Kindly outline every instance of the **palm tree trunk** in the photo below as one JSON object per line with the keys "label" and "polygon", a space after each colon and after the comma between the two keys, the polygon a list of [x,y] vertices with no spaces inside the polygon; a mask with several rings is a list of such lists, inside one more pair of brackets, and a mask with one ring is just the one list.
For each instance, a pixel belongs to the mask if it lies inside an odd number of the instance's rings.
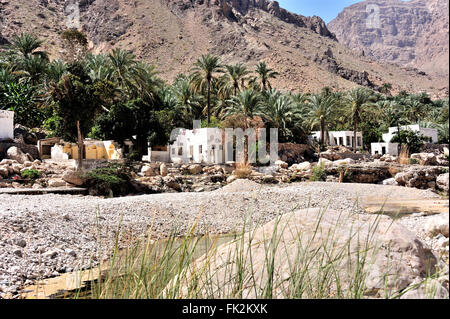
{"label": "palm tree trunk", "polygon": [[78,143],[78,170],[82,170],[83,158],[83,151],[84,145],[83,140],[83,136],[81,132],[80,126],[80,122],[78,121],[77,120],[77,125]]}
{"label": "palm tree trunk", "polygon": [[357,151],[357,125],[358,123],[356,117],[354,119],[354,139],[353,152],[356,153]]}
{"label": "palm tree trunk", "polygon": [[[249,136],[245,135],[244,136],[245,140],[244,144],[244,163],[247,164],[248,162],[248,137]],[[244,130],[245,130],[244,134],[247,132],[248,125],[247,124],[247,113],[248,112],[244,111]]]}
{"label": "palm tree trunk", "polygon": [[322,148],[325,144],[325,124],[324,120],[321,120],[321,142]]}
{"label": "palm tree trunk", "polygon": [[209,128],[210,122],[210,95],[211,85],[210,81],[208,81],[208,85],[207,100],[207,125]]}

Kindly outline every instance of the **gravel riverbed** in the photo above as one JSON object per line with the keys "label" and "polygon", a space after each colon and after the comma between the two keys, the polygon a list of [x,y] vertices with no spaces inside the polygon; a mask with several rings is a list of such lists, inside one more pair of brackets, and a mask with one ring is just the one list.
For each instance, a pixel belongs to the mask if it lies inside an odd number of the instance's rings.
{"label": "gravel riverbed", "polygon": [[[169,235],[175,228],[180,236],[198,219],[197,234],[221,234],[239,231],[245,219],[249,218],[252,222],[263,223],[268,222],[278,215],[309,207],[328,207],[338,210],[353,210],[363,213],[359,203],[367,196],[377,196],[382,200],[386,198],[413,198],[418,199],[439,198],[436,194],[429,191],[392,186],[363,184],[311,183],[299,183],[275,186],[263,186],[247,180],[238,180],[217,191],[204,193],[173,193],[106,199],[89,196],[51,195],[0,195],[0,297],[14,297],[23,287],[33,283],[36,279],[57,276],[62,273],[88,268],[96,264],[100,258],[106,257],[120,225],[121,246],[128,245],[138,238],[150,233],[156,238]],[[419,230],[420,218],[415,221],[411,219],[404,225],[414,231]]]}

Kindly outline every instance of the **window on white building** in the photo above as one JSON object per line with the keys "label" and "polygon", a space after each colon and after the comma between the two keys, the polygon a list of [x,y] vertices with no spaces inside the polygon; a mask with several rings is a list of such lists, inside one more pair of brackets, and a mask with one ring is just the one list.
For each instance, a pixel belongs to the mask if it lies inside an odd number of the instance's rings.
{"label": "window on white building", "polygon": [[178,155],[181,156],[183,155],[183,149],[184,148],[180,147],[178,149]]}

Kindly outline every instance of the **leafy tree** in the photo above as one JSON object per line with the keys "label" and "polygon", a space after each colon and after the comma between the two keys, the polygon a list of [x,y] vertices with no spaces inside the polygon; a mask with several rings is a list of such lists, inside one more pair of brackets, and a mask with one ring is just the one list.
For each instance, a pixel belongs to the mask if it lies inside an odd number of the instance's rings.
{"label": "leafy tree", "polygon": [[33,128],[35,127],[39,127],[44,119],[44,110],[37,106],[38,102],[38,97],[35,88],[28,82],[11,82],[4,87],[2,103],[4,105],[0,108],[12,110],[15,114],[15,123],[21,124],[25,126]]}
{"label": "leafy tree", "polygon": [[420,152],[425,142],[428,142],[428,139],[422,135],[417,132],[416,132],[409,130],[402,130],[398,133],[392,138],[391,142],[394,143],[398,143],[401,145],[407,145],[411,153],[416,153]]}

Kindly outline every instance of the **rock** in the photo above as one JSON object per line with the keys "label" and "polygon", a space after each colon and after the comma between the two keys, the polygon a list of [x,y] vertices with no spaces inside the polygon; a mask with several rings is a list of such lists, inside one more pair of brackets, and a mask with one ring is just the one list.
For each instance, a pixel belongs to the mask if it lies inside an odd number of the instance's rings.
{"label": "rock", "polygon": [[279,167],[280,168],[288,169],[287,168],[289,167],[288,163],[285,162],[280,160],[276,160],[278,161],[275,161],[275,165]]}
{"label": "rock", "polygon": [[168,169],[166,165],[167,164],[162,163],[160,166],[160,175],[163,176],[167,176],[168,174]]}
{"label": "rock", "polygon": [[34,161],[34,160],[31,156],[31,155],[23,153],[18,147],[14,146],[11,147],[7,149],[7,158],[12,159],[10,160],[15,160],[19,163],[22,164],[26,162],[27,161]]}
{"label": "rock", "polygon": [[273,177],[275,176],[269,175],[264,175],[262,180],[263,182],[263,183],[267,184],[271,184],[278,183],[278,181]]}
{"label": "rock", "polygon": [[78,186],[82,186],[84,183],[83,179],[81,178],[79,173],[75,171],[70,170],[66,170],[63,174],[62,176],[62,180],[70,184]]}
{"label": "rock", "polygon": [[[422,280],[426,274],[433,275],[436,270],[437,259],[430,250],[414,234],[399,223],[386,216],[374,216],[340,212],[328,209],[325,213],[319,209],[303,209],[280,217],[244,235],[242,247],[250,247],[249,238],[251,238],[251,254],[243,253],[241,264],[245,266],[244,272],[251,271],[255,281],[248,276],[242,284],[242,298],[255,298],[264,292],[268,278],[267,263],[268,257],[272,258],[270,245],[274,243],[274,233],[276,233],[277,248],[273,256],[274,265],[272,281],[273,298],[286,298],[285,292],[289,290],[290,278],[298,273],[292,270],[292,264],[300,262],[300,267],[307,264],[306,275],[312,287],[316,284],[316,275],[323,276],[324,260],[333,260],[333,273],[339,274],[339,283],[342,290],[351,289],[355,279],[354,269],[361,265],[361,257],[365,260],[360,277],[363,281],[364,296],[381,297],[400,292],[418,280]],[[210,258],[206,255],[197,259],[191,269],[202,269],[206,266],[214,270],[214,278],[218,279],[211,281],[207,274],[196,278],[199,287],[214,291],[219,288],[225,291],[232,291],[234,283],[228,279],[230,269],[235,269],[237,259],[228,257],[236,255],[236,243],[228,243],[219,246],[214,258]],[[336,296],[336,281],[332,275],[327,283],[328,293]],[[188,269],[183,275],[187,282],[192,275]],[[170,290],[177,282],[173,281],[166,287]],[[315,296],[313,293],[302,296],[306,298]],[[187,292],[187,288],[181,290]]]}
{"label": "rock", "polygon": [[144,176],[148,177],[152,176],[155,176],[156,174],[153,169],[152,167],[148,166],[143,166],[141,170],[141,172]]}
{"label": "rock", "polygon": [[0,177],[2,177],[7,178],[9,175],[9,170],[7,168],[1,167],[0,168]]}
{"label": "rock", "polygon": [[43,257],[48,258],[54,259],[54,258],[58,256],[58,252],[55,250],[50,250],[42,254]]}
{"label": "rock", "polygon": [[437,177],[436,182],[437,188],[443,191],[448,193],[449,191],[449,173],[444,173],[446,174],[442,174]]}
{"label": "rock", "polygon": [[181,191],[182,190],[180,185],[173,177],[169,176],[165,176],[163,179],[165,185],[166,185],[170,188],[177,191]]}
{"label": "rock", "polygon": [[61,187],[66,186],[66,182],[61,179],[50,179],[48,182],[48,186],[51,187]]}
{"label": "rock", "polygon": [[73,258],[77,257],[77,256],[76,252],[72,249],[66,249],[65,252],[70,256],[75,257]]}
{"label": "rock", "polygon": [[381,183],[384,185],[390,185],[397,186],[398,184],[396,180],[394,179],[396,178],[390,178],[385,180]]}
{"label": "rock", "polygon": [[228,185],[229,184],[233,182],[237,179],[237,177],[233,175],[232,175],[228,177],[226,181],[227,181]]}
{"label": "rock", "polygon": [[411,155],[411,158],[414,159],[418,160],[421,165],[429,166],[432,165],[436,165],[438,164],[436,155],[433,153],[416,153]]}
{"label": "rock", "polygon": [[412,285],[404,290],[408,291],[399,298],[401,299],[449,299],[449,293],[445,287],[436,279],[429,279],[422,282],[410,284]]}
{"label": "rock", "polygon": [[443,155],[448,158],[450,157],[450,153],[449,148],[445,147],[443,149]]}
{"label": "rock", "polygon": [[348,165],[355,163],[355,160],[354,160],[350,158],[346,158],[346,159],[337,160],[332,163],[337,166]]}
{"label": "rock", "polygon": [[441,174],[442,170],[440,167],[431,167],[415,166],[411,166],[404,171],[397,173],[394,177],[397,183],[401,186],[405,186],[415,188],[423,189],[434,188],[436,181],[437,177]]}
{"label": "rock", "polygon": [[333,163],[331,160],[324,158],[320,158],[318,162],[319,167],[320,166],[323,165],[325,168],[330,167],[334,164]]}
{"label": "rock", "polygon": [[310,169],[311,169],[312,166],[310,162],[302,162],[304,163],[296,164],[292,165],[291,168],[292,170],[301,171],[306,171]]}
{"label": "rock", "polygon": [[443,166],[447,166],[447,167],[449,166],[449,162],[448,157],[447,157],[443,154],[439,154],[441,155],[436,156],[436,160],[438,165]]}
{"label": "rock", "polygon": [[25,240],[23,239],[15,239],[14,242],[14,244],[22,248],[26,247],[27,244]]}
{"label": "rock", "polygon": [[320,158],[322,158],[326,159],[330,161],[334,161],[342,159],[341,158],[341,156],[335,152],[331,150],[328,150],[328,151],[320,153]]}
{"label": "rock", "polygon": [[440,215],[434,216],[429,219],[426,224],[424,228],[425,231],[428,236],[433,237],[434,237],[440,234],[448,238],[449,236],[449,222],[448,215],[444,216],[442,214]]}
{"label": "rock", "polygon": [[388,154],[386,154],[380,157],[380,161],[389,163],[396,162],[397,162],[397,158],[398,157],[394,156]]}
{"label": "rock", "polygon": [[23,257],[23,254],[21,249],[16,249],[13,251],[14,255],[15,255],[21,258]]}
{"label": "rock", "polygon": [[203,169],[203,167],[202,166],[198,164],[193,164],[195,165],[190,165],[188,168],[189,173],[193,175],[197,175],[201,173],[202,173]]}

